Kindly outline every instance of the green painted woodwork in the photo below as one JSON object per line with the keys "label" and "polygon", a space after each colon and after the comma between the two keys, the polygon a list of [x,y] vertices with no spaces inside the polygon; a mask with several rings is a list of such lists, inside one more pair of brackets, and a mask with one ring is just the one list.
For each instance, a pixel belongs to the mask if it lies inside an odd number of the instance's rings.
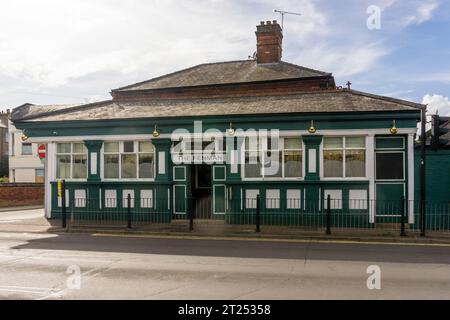
{"label": "green painted woodwork", "polygon": [[398,223],[401,221],[400,217],[402,213],[402,204],[401,200],[405,193],[405,185],[402,183],[393,183],[389,184],[376,184],[376,205],[377,223],[389,222],[390,223],[394,222]]}
{"label": "green painted woodwork", "polygon": [[226,212],[226,186],[224,185],[214,185],[213,189],[214,209],[214,213],[217,214],[225,214]]}
{"label": "green painted woodwork", "polygon": [[[155,160],[156,164],[155,181],[158,182],[164,181],[169,182],[167,181],[172,181],[173,178],[171,152],[172,141],[169,139],[155,139],[151,141],[155,147]],[[164,153],[164,164],[162,164],[164,168],[164,173],[160,172],[159,167],[160,169],[160,153]]]}
{"label": "green painted woodwork", "polygon": [[[306,153],[304,158],[306,171],[305,174],[305,180],[309,181],[318,180],[320,179],[320,145],[322,142],[323,137],[316,135],[312,135],[308,136],[302,136],[305,147]],[[315,150],[316,154],[315,160],[316,162],[315,166],[316,170],[315,172],[310,172],[309,169],[310,163],[309,154],[311,150]]]}
{"label": "green painted woodwork", "polygon": [[[442,149],[435,151],[428,149],[426,153],[426,199],[427,227],[429,230],[450,229],[450,149]],[[416,227],[420,227],[420,215],[420,167],[421,153],[420,148],[415,148],[415,198],[414,207]]]}
{"label": "green painted woodwork", "polygon": [[[178,129],[186,129],[193,133],[194,120],[203,120],[203,131],[216,128],[224,132],[229,128],[229,123],[233,122],[234,126],[244,130],[255,129],[305,130],[309,128],[311,119],[315,120],[316,125],[320,130],[343,129],[371,129],[386,128],[386,134],[389,134],[389,130],[392,126],[392,118],[397,119],[397,128],[415,128],[420,118],[420,111],[391,112],[365,112],[348,114],[342,113],[292,114],[250,115],[237,115],[192,117],[158,118],[158,129],[161,134],[169,134]],[[17,129],[26,130],[29,137],[48,137],[108,135],[152,134],[154,119],[134,119],[101,120],[83,121],[45,122],[15,122]]]}
{"label": "green painted woodwork", "polygon": [[186,180],[186,166],[177,166],[175,167],[174,168],[174,181],[180,182],[185,182]]}
{"label": "green painted woodwork", "polygon": [[175,185],[174,188],[174,195],[175,199],[174,203],[174,213],[177,214],[186,214],[187,210],[186,205],[187,207],[187,189],[186,185]]}
{"label": "green painted woodwork", "polygon": [[[100,181],[101,179],[101,174],[100,176],[101,168],[101,152],[100,152],[103,145],[103,141],[86,141],[84,142],[88,150],[88,181]],[[98,173],[94,174],[91,172],[92,163],[91,165],[92,157],[91,159],[92,153],[96,153],[97,159],[96,164],[97,172]]]}
{"label": "green painted woodwork", "polygon": [[406,138],[404,137],[394,137],[396,138],[391,137],[387,138],[377,137],[376,140],[376,149],[404,149],[405,147]]}
{"label": "green painted woodwork", "polygon": [[221,182],[226,180],[226,166],[222,165],[215,165],[213,168],[213,175],[214,181],[221,181]]}

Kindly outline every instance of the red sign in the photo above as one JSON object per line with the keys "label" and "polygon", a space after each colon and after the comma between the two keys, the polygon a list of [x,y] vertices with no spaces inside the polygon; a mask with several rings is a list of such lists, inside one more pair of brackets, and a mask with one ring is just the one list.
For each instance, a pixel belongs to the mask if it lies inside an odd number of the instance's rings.
{"label": "red sign", "polygon": [[46,156],[46,146],[42,144],[40,146],[39,144],[38,151],[38,155],[40,159],[44,159]]}

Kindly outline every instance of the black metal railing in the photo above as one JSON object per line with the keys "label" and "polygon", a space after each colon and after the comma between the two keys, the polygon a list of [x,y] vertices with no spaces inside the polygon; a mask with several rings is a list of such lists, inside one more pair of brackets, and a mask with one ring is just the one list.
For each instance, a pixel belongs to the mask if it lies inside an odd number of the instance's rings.
{"label": "black metal railing", "polygon": [[[338,232],[352,232],[359,231],[377,233],[390,232],[404,236],[410,233],[419,233],[421,229],[420,201],[408,201],[403,198],[391,201],[384,201],[349,199],[333,199],[329,196],[325,199],[274,199],[260,197],[237,199],[226,201],[226,212],[215,213],[213,198],[182,198],[184,212],[174,212],[174,199],[162,198],[135,198],[129,195],[122,199],[73,199],[61,208],[62,225],[72,227],[115,227],[131,229],[136,228],[158,228],[166,230],[215,230],[219,232],[226,230],[252,230],[256,232],[322,232],[328,235]],[[426,215],[425,223],[427,232],[441,232],[450,233],[450,203],[424,203]]]}

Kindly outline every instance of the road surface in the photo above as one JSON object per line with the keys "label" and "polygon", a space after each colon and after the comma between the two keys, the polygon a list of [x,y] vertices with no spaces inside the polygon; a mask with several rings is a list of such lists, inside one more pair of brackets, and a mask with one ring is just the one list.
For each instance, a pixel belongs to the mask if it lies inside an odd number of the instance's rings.
{"label": "road surface", "polygon": [[[450,246],[416,246],[321,243],[302,243],[280,242],[206,240],[133,237],[121,237],[110,235],[65,234],[59,235],[16,233],[0,232],[0,299],[239,299],[450,299]],[[380,266],[381,272],[381,290],[369,290],[367,286],[367,268],[372,265]]]}

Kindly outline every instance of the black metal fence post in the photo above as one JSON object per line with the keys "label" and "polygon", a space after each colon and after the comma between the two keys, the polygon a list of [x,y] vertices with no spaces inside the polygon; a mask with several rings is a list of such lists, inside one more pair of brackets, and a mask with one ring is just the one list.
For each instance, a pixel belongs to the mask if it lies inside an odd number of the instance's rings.
{"label": "black metal fence post", "polygon": [[256,233],[260,233],[261,232],[260,223],[260,195],[257,195],[256,202]]}
{"label": "black metal fence post", "polygon": [[127,219],[128,223],[127,224],[127,228],[130,229],[132,228],[132,224],[131,207],[131,194],[128,194],[127,197]]}
{"label": "black metal fence post", "polygon": [[401,201],[401,232],[400,236],[403,237],[407,236],[406,235],[405,227],[406,209],[406,200],[404,196],[402,196]]}
{"label": "black metal fence post", "polygon": [[67,219],[66,196],[66,185],[65,180],[62,180],[61,183],[61,191],[62,209],[62,227],[63,229],[67,228]]}
{"label": "black metal fence post", "polygon": [[331,235],[331,197],[332,196],[328,195],[327,200],[327,207],[326,224],[326,235]]}

